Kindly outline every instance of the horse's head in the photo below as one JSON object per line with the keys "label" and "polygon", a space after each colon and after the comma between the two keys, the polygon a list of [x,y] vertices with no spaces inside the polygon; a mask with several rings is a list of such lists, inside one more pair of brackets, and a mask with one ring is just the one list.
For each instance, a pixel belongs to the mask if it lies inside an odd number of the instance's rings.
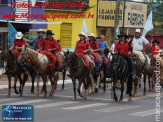
{"label": "horse's head", "polygon": [[4,50],[0,50],[0,60],[2,61],[6,61],[10,59],[10,57],[11,59],[13,55],[12,52],[13,51],[7,50],[2,49]]}
{"label": "horse's head", "polygon": [[111,69],[113,73],[117,73],[119,69],[120,65],[121,57],[119,54],[112,54],[112,58],[110,66],[111,66]]}
{"label": "horse's head", "polygon": [[19,54],[21,55],[19,56],[17,61],[20,63],[24,63],[29,57],[29,53],[27,48],[25,46],[25,48],[21,50],[23,51]]}
{"label": "horse's head", "polygon": [[63,67],[66,67],[72,65],[73,61],[75,61],[77,59],[77,55],[75,53],[67,51],[68,52],[64,52],[63,65]]}

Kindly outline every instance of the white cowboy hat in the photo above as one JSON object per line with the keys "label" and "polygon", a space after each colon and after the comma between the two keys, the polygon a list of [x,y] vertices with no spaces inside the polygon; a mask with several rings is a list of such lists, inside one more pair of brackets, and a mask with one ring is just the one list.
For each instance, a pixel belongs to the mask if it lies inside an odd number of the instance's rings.
{"label": "white cowboy hat", "polygon": [[140,29],[136,29],[135,33],[141,33],[141,30]]}
{"label": "white cowboy hat", "polygon": [[90,33],[88,37],[92,37],[96,38],[94,34],[92,33]]}
{"label": "white cowboy hat", "polygon": [[22,39],[23,35],[22,32],[17,32],[16,37],[16,39]]}
{"label": "white cowboy hat", "polygon": [[41,32],[45,33],[46,32],[42,29],[38,29],[37,33]]}
{"label": "white cowboy hat", "polygon": [[84,32],[82,32],[78,35],[80,36],[81,35],[85,37],[86,39],[86,36]]}

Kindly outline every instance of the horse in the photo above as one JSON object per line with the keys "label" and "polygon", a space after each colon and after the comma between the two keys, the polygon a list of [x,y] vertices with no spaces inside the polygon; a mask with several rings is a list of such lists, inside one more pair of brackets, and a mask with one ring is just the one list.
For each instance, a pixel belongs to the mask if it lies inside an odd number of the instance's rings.
{"label": "horse", "polygon": [[49,96],[54,96],[55,82],[57,82],[58,78],[55,77],[58,75],[58,72],[54,70],[55,71],[50,71],[49,68],[49,63],[51,62],[46,55],[42,54],[39,53],[34,50],[25,47],[22,51],[18,59],[18,61],[23,63],[24,62],[28,59],[30,59],[33,64],[33,65],[35,68],[36,75],[37,81],[36,79],[37,83],[37,91],[35,97],[36,98],[38,98],[39,94],[39,89],[40,75],[42,76],[43,80],[44,97],[47,97],[47,93],[46,84],[48,76],[49,76],[49,78],[51,82],[51,88],[52,86]]}
{"label": "horse", "polygon": [[80,90],[82,82],[84,84],[85,92],[84,98],[86,101],[87,97],[87,92],[89,84],[90,84],[89,79],[89,71],[86,70],[83,59],[75,54],[75,53],[67,51],[68,52],[64,52],[64,54],[63,67],[67,67],[68,66],[70,70],[71,77],[73,85],[74,96],[72,100],[76,100],[76,79],[80,80],[79,81],[78,88],[77,92],[78,91],[80,97],[83,98],[83,96],[81,90]]}
{"label": "horse", "polygon": [[[6,69],[7,69],[8,86],[8,93],[7,97],[10,97],[11,93],[11,77],[14,77],[14,89],[16,94],[19,94],[20,92],[20,96],[22,96],[23,88],[23,82],[25,82],[27,80],[28,76],[21,66],[18,64],[17,60],[17,56],[15,52],[16,51],[6,50],[2,49],[2,52],[0,54],[0,60],[7,63]],[[19,92],[16,88],[17,79],[19,79],[20,85],[19,90]],[[23,80],[21,76],[21,75],[23,74],[24,75]]]}
{"label": "horse", "polygon": [[[117,80],[120,79],[121,87],[121,93],[119,101],[122,102],[123,98],[124,85],[124,81],[125,82],[129,72],[127,63],[125,59],[124,59],[122,55],[118,54],[112,54],[112,59],[110,63],[110,71],[112,72],[111,76],[112,82],[113,80],[113,85],[114,99],[117,103],[118,99],[118,96],[117,98],[115,90],[116,86]],[[131,81],[128,81],[127,90],[127,91],[129,94],[129,101],[133,100],[132,99],[132,96],[131,98],[132,94],[131,92],[132,90],[132,83],[129,82]],[[129,78],[127,79],[129,80]]]}

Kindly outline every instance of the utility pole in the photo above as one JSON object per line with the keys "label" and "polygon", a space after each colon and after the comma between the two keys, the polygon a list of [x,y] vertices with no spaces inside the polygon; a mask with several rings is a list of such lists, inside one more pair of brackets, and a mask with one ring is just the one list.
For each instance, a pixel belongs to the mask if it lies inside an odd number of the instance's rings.
{"label": "utility pole", "polygon": [[114,30],[114,38],[118,37],[117,36],[117,32],[119,23],[119,16],[120,8],[120,4],[121,0],[116,0],[116,6],[115,17]]}
{"label": "utility pole", "polygon": [[122,31],[124,31],[125,18],[125,14],[126,4],[126,0],[122,0],[124,1],[123,4],[123,20],[122,27]]}

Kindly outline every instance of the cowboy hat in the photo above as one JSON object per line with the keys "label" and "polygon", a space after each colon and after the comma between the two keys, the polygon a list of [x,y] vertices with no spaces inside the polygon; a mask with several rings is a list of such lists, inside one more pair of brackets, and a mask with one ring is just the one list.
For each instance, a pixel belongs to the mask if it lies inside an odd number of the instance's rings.
{"label": "cowboy hat", "polygon": [[120,32],[120,35],[117,35],[118,38],[123,37],[128,38],[128,37],[124,32]]}
{"label": "cowboy hat", "polygon": [[38,29],[37,33],[41,32],[44,33],[46,32],[42,29]]}
{"label": "cowboy hat", "polygon": [[152,44],[156,43],[159,44],[160,42],[156,40],[155,39],[152,43]]}
{"label": "cowboy hat", "polygon": [[17,32],[16,37],[16,39],[22,39],[23,35],[22,32]]}
{"label": "cowboy hat", "polygon": [[94,34],[92,33],[90,33],[88,37],[91,37],[96,38]]}
{"label": "cowboy hat", "polygon": [[140,29],[136,29],[135,33],[141,33],[141,30]]}
{"label": "cowboy hat", "polygon": [[105,39],[105,36],[103,35],[101,35],[100,38]]}
{"label": "cowboy hat", "polygon": [[86,39],[86,36],[84,32],[82,32],[78,35],[80,36],[84,36]]}
{"label": "cowboy hat", "polygon": [[51,30],[47,30],[46,35],[55,35],[54,32],[53,34]]}

